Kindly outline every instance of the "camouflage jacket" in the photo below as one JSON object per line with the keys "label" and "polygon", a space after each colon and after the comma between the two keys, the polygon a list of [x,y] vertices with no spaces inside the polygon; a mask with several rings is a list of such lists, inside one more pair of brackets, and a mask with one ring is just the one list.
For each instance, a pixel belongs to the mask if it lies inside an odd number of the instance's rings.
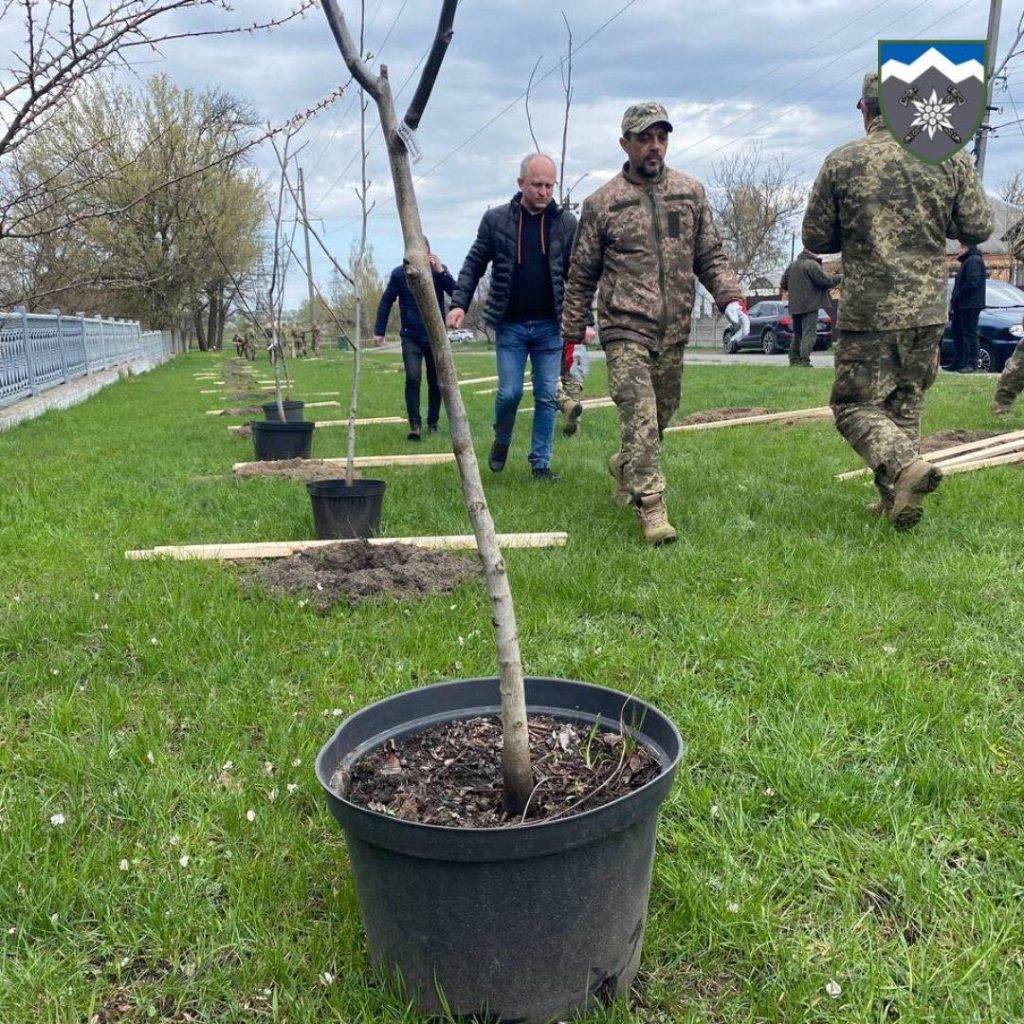
{"label": "camouflage jacket", "polygon": [[595,292],[599,286],[597,311],[602,345],[615,340],[635,340],[656,352],[667,346],[688,343],[696,274],[721,307],[741,298],[741,287],[728,262],[702,185],[694,179],[667,168],[653,181],[631,176],[626,168],[584,201],[566,282],[561,331],[568,342],[582,339]]}
{"label": "camouflage jacket", "polygon": [[842,279],[837,328],[853,331],[896,330],[944,323],[947,318],[946,238],[977,244],[988,238],[994,227],[994,217],[969,158],[961,152],[937,165],[926,163],[904,150],[879,117],[872,120],[867,136],[830,152],[812,188],[802,227],[804,247],[819,253],[842,253]]}

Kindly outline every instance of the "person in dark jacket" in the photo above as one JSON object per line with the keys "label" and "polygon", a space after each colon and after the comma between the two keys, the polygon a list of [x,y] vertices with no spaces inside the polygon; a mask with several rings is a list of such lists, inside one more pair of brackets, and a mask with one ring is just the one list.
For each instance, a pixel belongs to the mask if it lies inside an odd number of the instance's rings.
{"label": "person in dark jacket", "polygon": [[449,328],[459,328],[481,277],[491,263],[491,284],[483,316],[485,323],[496,330],[499,385],[495,404],[494,440],[488,464],[493,472],[500,472],[504,467],[523,390],[527,357],[532,365],[534,404],[532,441],[528,459],[535,480],[557,480],[550,467],[557,407],[556,392],[561,367],[563,344],[559,326],[564,292],[564,281],[577,224],[575,217],[552,200],[556,166],[549,156],[535,152],[522,161],[517,193],[508,204],[487,210],[461,270],[448,317]]}
{"label": "person in dark jacket", "polygon": [[949,370],[964,373],[974,373],[980,368],[980,348],[978,336],[978,324],[980,313],[986,304],[985,287],[987,272],[979,247],[961,245],[958,257],[960,264],[955,280],[950,302],[954,345],[954,358]]}
{"label": "person in dark jacket", "polygon": [[805,248],[785,270],[780,283],[780,289],[788,294],[789,311],[793,319],[793,337],[789,352],[789,362],[791,366],[811,366],[810,355],[815,345],[819,310],[827,301],[829,291],[841,283],[841,276],[830,276],[824,273],[819,256]]}
{"label": "person in dark jacket", "polygon": [[[407,439],[417,441],[421,439],[420,393],[423,364],[426,366],[428,396],[427,429],[429,433],[437,432],[441,403],[441,394],[437,378],[436,366],[429,342],[426,329],[414,296],[407,280],[404,266],[400,265],[393,270],[379,304],[374,331],[374,344],[383,345],[390,311],[394,303],[398,299],[401,325],[400,333],[405,374],[405,400],[410,429]],[[444,295],[452,295],[455,285],[454,278],[432,251],[429,256],[439,308],[444,316]]]}

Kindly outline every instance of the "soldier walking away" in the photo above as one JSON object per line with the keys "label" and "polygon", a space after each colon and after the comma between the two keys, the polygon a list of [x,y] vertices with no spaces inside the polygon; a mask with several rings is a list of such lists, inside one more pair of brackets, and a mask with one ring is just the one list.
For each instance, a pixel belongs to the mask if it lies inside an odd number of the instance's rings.
{"label": "soldier walking away", "polygon": [[788,307],[793,320],[793,336],[789,351],[789,366],[811,367],[810,355],[815,346],[819,310],[827,301],[829,291],[841,283],[841,275],[829,276],[822,269],[821,258],[805,248],[784,272],[780,284],[780,289],[788,293]]}
{"label": "soldier walking away", "polygon": [[[527,358],[532,368],[534,407],[531,446],[528,457],[534,480],[558,481],[550,466],[557,409],[556,395],[563,354],[563,341],[559,329],[565,277],[577,222],[573,214],[552,199],[556,170],[553,159],[537,152],[521,161],[517,192],[509,203],[487,211],[480,222],[477,237],[464,261],[448,317],[448,328],[459,328],[487,265],[492,264],[491,283],[483,316],[484,322],[496,330],[498,385],[494,417],[494,439],[488,465],[494,473],[504,468],[523,391]],[[576,341],[585,342],[582,328]]]}
{"label": "soldier walking away", "polygon": [[866,74],[858,103],[867,136],[830,152],[812,188],[802,227],[803,244],[814,252],[842,253],[843,283],[838,316],[834,384],[831,399],[837,429],[872,469],[880,500],[870,510],[889,516],[897,529],[911,529],[922,517],[924,496],[940,485],[941,470],[919,457],[920,422],[925,393],[936,378],[947,307],[946,238],[975,245],[987,239],[994,227],[993,215],[969,157],[961,151],[938,164],[929,164],[906,151],[886,127],[879,110],[877,72]]}
{"label": "soldier walking away", "polygon": [[608,463],[616,484],[616,503],[635,508],[644,538],[653,545],[677,539],[663,498],[667,485],[660,466],[661,435],[677,409],[680,399],[684,347],[689,339],[696,275],[743,337],[749,332],[749,321],[742,306],[740,284],[728,261],[702,184],[664,165],[672,125],[662,104],[647,102],[628,107],[622,120],[620,144],[628,158],[621,172],[584,201],[566,286],[561,332],[567,344],[582,340],[596,290],[600,341],[606,353],[610,392],[620,415],[620,445]]}
{"label": "soldier walking away", "polygon": [[954,348],[954,358],[949,370],[964,373],[974,373],[980,369],[980,348],[978,336],[978,322],[981,311],[986,306],[986,286],[987,272],[980,249],[976,246],[961,245],[958,257],[960,264],[955,280],[950,302]]}
{"label": "soldier walking away", "polygon": [[1024,338],[1018,344],[1005,364],[998,380],[992,411],[994,415],[1002,417],[1011,415],[1013,402],[1024,389]]}
{"label": "soldier walking away", "polygon": [[[426,328],[411,288],[408,284],[404,264],[392,269],[388,283],[379,303],[374,330],[374,344],[379,347],[384,344],[389,315],[396,298],[399,303],[401,345],[405,376],[405,402],[409,426],[408,441],[420,441],[422,436],[422,423],[420,409],[420,395],[423,367],[426,367],[428,397],[427,433],[437,433],[441,404],[441,395],[435,363]],[[453,278],[438,256],[431,251],[428,240],[427,245],[435,294],[443,317],[445,310],[445,295],[451,295],[456,285]]]}

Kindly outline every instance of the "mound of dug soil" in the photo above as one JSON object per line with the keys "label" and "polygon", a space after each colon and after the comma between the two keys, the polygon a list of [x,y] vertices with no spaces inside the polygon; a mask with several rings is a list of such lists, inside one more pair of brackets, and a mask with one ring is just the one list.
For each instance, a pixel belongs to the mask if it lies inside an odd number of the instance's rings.
{"label": "mound of dug soil", "polygon": [[475,560],[447,552],[399,544],[373,545],[362,543],[332,545],[307,550],[286,558],[276,559],[259,566],[249,581],[276,593],[302,596],[319,611],[327,611],[340,602],[353,603],[382,598],[415,599],[450,591],[478,575],[480,570]]}
{"label": "mound of dug soil", "polygon": [[[325,464],[322,459],[297,459],[277,460],[269,463],[263,462],[244,463],[234,470],[235,477],[239,479],[258,476],[277,476],[298,482],[306,482],[341,478],[345,476],[344,468],[334,464]],[[354,477],[361,478],[361,472],[357,470]]]}
{"label": "mound of dug soil", "polygon": [[750,416],[770,414],[774,410],[758,407],[724,407],[715,409],[704,410],[690,414],[677,422],[683,425],[688,425],[718,422]]}
{"label": "mound of dug soil", "polygon": [[996,431],[979,429],[975,430],[959,429],[941,431],[922,437],[920,444],[920,452],[926,453],[962,444],[972,443],[997,436],[1001,431]]}
{"label": "mound of dug soil", "polygon": [[[355,764],[348,779],[341,772],[332,781],[332,787],[354,803],[413,822],[460,827],[497,827],[519,823],[520,818],[510,819],[503,808],[500,723],[497,719],[480,717],[436,726],[397,742],[390,740]],[[526,810],[525,820],[532,823],[594,809],[642,786],[658,775],[661,767],[653,752],[615,731],[598,731],[543,716],[529,718],[530,746],[537,784]]]}

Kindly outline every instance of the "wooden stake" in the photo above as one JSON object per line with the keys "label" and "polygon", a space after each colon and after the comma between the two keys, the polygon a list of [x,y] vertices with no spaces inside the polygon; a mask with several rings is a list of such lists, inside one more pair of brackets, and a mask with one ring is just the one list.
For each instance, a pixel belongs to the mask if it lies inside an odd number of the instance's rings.
{"label": "wooden stake", "polygon": [[999,456],[979,459],[975,461],[946,467],[942,467],[944,475],[950,475],[982,469],[1024,463],[1024,451],[1018,451]]}
{"label": "wooden stake", "polygon": [[[1024,429],[995,435],[990,437],[945,448],[922,454],[923,459],[932,463],[939,464],[950,457],[973,451],[980,458],[987,449],[1024,438]],[[837,480],[846,480],[870,474],[871,470],[866,467],[861,469],[844,472],[836,475]]]}
{"label": "wooden stake", "polygon": [[[498,388],[487,388],[489,389],[478,390],[473,393],[476,395],[488,395],[495,394],[498,390]],[[532,391],[533,387],[532,383],[526,382],[524,385],[524,391]]]}
{"label": "wooden stake", "polygon": [[[386,466],[398,466],[435,465],[452,463],[456,461],[454,453],[448,452],[355,457],[355,468],[368,468]],[[282,467],[281,463],[276,461],[252,461],[235,463],[232,468],[235,475],[241,477],[260,475],[273,475],[289,472],[289,466]],[[304,465],[343,469],[348,461],[344,458],[300,459]]]}
{"label": "wooden stake", "polygon": [[808,420],[832,418],[833,414],[830,407],[813,408],[728,419],[702,423],[684,424],[667,427],[664,433],[698,431],[759,424],[779,421],[798,420]]}
{"label": "wooden stake", "polygon": [[[380,425],[385,424],[402,424],[407,421],[402,417],[378,417],[358,419],[354,422],[356,426]],[[248,436],[251,432],[251,428],[247,425],[231,425],[226,428],[232,436]],[[316,428],[344,427],[349,425],[347,420],[326,420],[322,421],[315,421]]]}
{"label": "wooden stake", "polygon": [[[305,403],[305,408],[313,408],[338,407],[341,403],[337,401],[324,401],[320,402]],[[226,414],[226,410],[222,409],[206,410],[207,415],[221,416]],[[241,415],[251,415],[249,414],[238,414]]]}
{"label": "wooden stake", "polygon": [[939,460],[937,464],[944,470],[952,466],[964,464],[1024,450],[1024,438],[1018,438],[977,450],[967,452],[961,455],[949,457]]}
{"label": "wooden stake", "polygon": [[478,377],[461,380],[458,382],[460,386],[464,386],[478,384],[497,382],[499,378],[496,376],[486,376],[484,377]]}
{"label": "wooden stake", "polygon": [[[172,546],[160,546],[150,549],[125,551],[125,557],[130,560],[149,560],[164,556],[179,560],[227,560],[287,557],[297,552],[335,545],[364,543],[360,540],[306,540],[302,541],[207,544]],[[402,537],[396,538],[370,538],[365,542],[375,546],[401,544],[436,550],[476,550],[476,538],[472,535]],[[566,544],[567,534],[563,532],[500,534],[496,538],[502,549],[514,549],[560,547]]]}

